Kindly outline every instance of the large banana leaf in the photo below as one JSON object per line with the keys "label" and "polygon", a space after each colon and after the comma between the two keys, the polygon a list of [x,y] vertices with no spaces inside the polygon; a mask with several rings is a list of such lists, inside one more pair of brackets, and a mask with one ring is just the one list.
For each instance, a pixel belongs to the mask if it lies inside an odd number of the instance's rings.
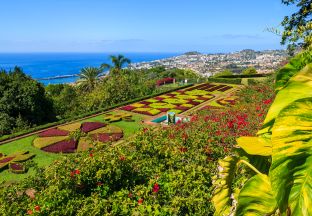
{"label": "large banana leaf", "polygon": [[246,152],[251,155],[267,156],[271,156],[272,154],[272,145],[271,140],[266,138],[260,137],[241,137],[237,139],[237,145],[243,149]]}
{"label": "large banana leaf", "polygon": [[[272,142],[273,146],[272,165],[270,171],[270,178],[273,190],[276,192],[276,197],[281,213],[286,214],[287,208],[291,213],[291,215],[312,215],[312,97],[298,100],[292,103],[280,112],[279,116],[276,119],[272,132]],[[302,76],[302,80],[309,82],[304,76]]]}
{"label": "large banana leaf", "polygon": [[217,176],[217,179],[213,182],[214,188],[214,192],[212,200],[215,208],[216,209],[215,214],[217,216],[229,215],[231,207],[231,199],[230,199],[232,191],[231,190],[231,185],[235,174],[237,163],[239,159],[235,157],[229,157],[231,156],[224,158],[223,160],[219,160],[219,167],[218,165],[219,172]]}
{"label": "large banana leaf", "polygon": [[291,78],[285,87],[278,93],[274,102],[270,108],[267,115],[262,129],[258,133],[258,135],[267,133],[271,133],[272,128],[275,120],[281,110],[282,110],[290,104],[295,101],[302,98],[312,97],[312,64],[309,64],[297,74]]}
{"label": "large banana leaf", "polygon": [[299,54],[290,60],[290,62],[278,71],[276,75],[276,84],[275,86],[277,91],[281,90],[287,83],[290,79],[293,76],[306,66],[307,64],[312,63],[312,53],[311,49],[309,49]]}
{"label": "large banana leaf", "polygon": [[238,197],[238,203],[236,211],[236,216],[258,216],[269,215],[275,212],[277,205],[274,194],[272,192],[271,184],[269,179],[267,175],[257,174],[247,181],[244,186],[241,190]]}

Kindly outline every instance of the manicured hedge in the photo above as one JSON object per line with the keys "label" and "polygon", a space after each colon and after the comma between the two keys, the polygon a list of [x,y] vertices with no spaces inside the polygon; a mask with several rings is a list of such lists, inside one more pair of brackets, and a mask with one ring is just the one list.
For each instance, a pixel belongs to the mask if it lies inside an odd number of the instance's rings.
{"label": "manicured hedge", "polygon": [[221,76],[217,78],[254,78],[263,77],[267,77],[273,74],[271,74],[271,73],[269,74],[259,74],[245,75],[241,74],[235,75],[231,75]]}
{"label": "manicured hedge", "polygon": [[109,107],[94,111],[85,113],[81,115],[78,115],[74,117],[60,120],[60,121],[49,123],[35,127],[32,128],[27,130],[18,132],[13,134],[7,135],[0,137],[0,142],[4,142],[5,141],[13,138],[31,133],[51,127],[71,122],[72,121],[76,121],[87,117],[93,115],[99,114],[110,110],[116,108],[134,103],[143,100],[154,97],[174,91],[181,89],[187,88],[193,86],[193,84],[188,84],[190,85],[181,86],[177,88],[172,89],[154,94],[138,98],[120,103]]}
{"label": "manicured hedge", "polygon": [[208,78],[209,82],[221,83],[236,84],[241,84],[242,78]]}

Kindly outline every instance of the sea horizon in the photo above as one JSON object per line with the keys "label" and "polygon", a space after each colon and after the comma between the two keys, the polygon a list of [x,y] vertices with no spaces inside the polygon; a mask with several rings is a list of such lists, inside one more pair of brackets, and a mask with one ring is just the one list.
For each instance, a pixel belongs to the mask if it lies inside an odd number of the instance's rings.
{"label": "sea horizon", "polygon": [[11,70],[16,66],[21,67],[26,74],[37,80],[45,85],[51,84],[72,83],[76,81],[78,77],[75,75],[79,74],[80,70],[85,67],[98,67],[104,63],[110,63],[109,56],[121,54],[130,59],[132,63],[147,62],[171,57],[183,54],[184,53],[156,52],[106,52],[107,53],[96,52],[26,52],[6,53],[2,52],[0,54],[0,69]]}

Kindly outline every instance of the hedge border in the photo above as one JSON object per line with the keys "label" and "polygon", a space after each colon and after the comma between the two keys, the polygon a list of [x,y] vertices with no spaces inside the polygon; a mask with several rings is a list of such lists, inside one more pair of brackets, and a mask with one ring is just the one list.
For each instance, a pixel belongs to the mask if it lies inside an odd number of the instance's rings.
{"label": "hedge border", "polygon": [[208,81],[211,82],[219,83],[234,84],[241,84],[242,80],[242,78],[208,78]]}
{"label": "hedge border", "polygon": [[269,74],[259,74],[245,75],[241,74],[235,75],[228,75],[216,77],[217,78],[252,78],[263,77],[267,77],[273,75],[272,73],[267,73]]}
{"label": "hedge border", "polygon": [[137,98],[130,100],[105,108],[99,110],[93,111],[80,115],[70,118],[60,120],[56,122],[53,122],[42,125],[35,127],[32,128],[28,130],[18,132],[13,134],[7,135],[0,137],[0,145],[6,143],[5,141],[21,136],[28,135],[26,134],[32,133],[52,127],[59,125],[65,124],[78,121],[90,116],[99,114],[99,115],[103,113],[119,107],[127,105],[143,100],[158,96],[164,94],[183,89],[193,86],[195,84],[190,84],[182,86],[176,88],[160,92],[142,97]]}

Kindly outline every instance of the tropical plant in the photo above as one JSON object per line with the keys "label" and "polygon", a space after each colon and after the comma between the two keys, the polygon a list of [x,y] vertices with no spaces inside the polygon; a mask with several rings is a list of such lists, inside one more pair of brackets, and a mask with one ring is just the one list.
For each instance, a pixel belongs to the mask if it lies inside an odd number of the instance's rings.
{"label": "tropical plant", "polygon": [[102,69],[101,69],[94,67],[86,67],[82,69],[79,75],[79,79],[77,82],[80,88],[87,91],[92,91],[99,80],[99,78],[102,73]]}
{"label": "tropical plant", "polygon": [[102,70],[109,69],[111,75],[120,75],[120,73],[122,69],[126,64],[130,64],[131,63],[130,59],[127,58],[122,55],[118,55],[118,56],[111,55],[110,57],[112,64],[110,65],[105,63],[101,65]]}
{"label": "tropical plant", "polygon": [[[296,73],[278,93],[274,102],[270,108],[265,120],[262,128],[258,133],[258,137],[241,137],[237,139],[238,148],[236,154],[219,161],[219,172],[214,183],[214,193],[213,202],[216,209],[215,215],[227,215],[234,211],[236,215],[272,215],[278,213],[282,215],[312,215],[312,211],[311,207],[312,203],[312,169],[311,169],[312,157],[312,64],[309,64],[300,71]],[[246,170],[250,170],[251,172],[247,171],[242,186],[233,190],[233,181],[236,171],[241,168],[243,163]],[[287,70],[287,65],[284,73],[293,73],[293,70]]]}

